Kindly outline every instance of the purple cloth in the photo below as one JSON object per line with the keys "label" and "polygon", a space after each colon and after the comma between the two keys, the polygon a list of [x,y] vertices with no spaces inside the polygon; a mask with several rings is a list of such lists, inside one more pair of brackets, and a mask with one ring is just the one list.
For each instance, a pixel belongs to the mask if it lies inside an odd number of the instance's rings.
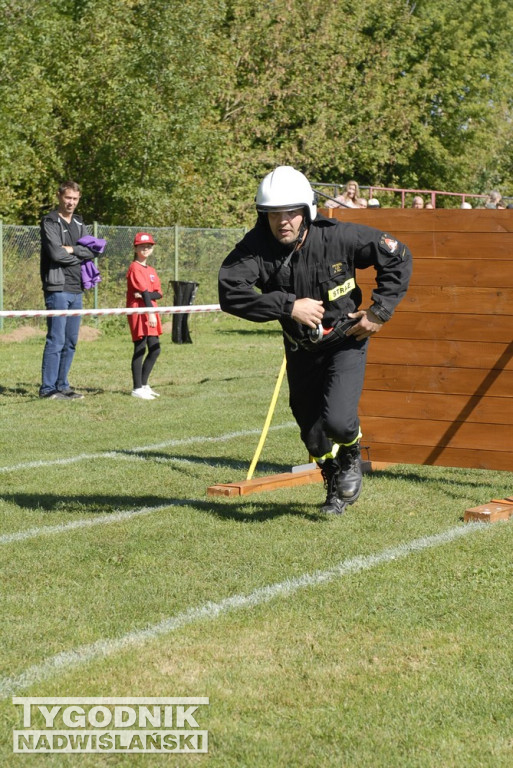
{"label": "purple cloth", "polygon": [[77,240],[77,244],[82,245],[88,248],[94,252],[100,254],[102,254],[105,249],[107,240],[98,238],[88,235],[86,235]]}
{"label": "purple cloth", "polygon": [[82,286],[84,290],[88,290],[101,281],[101,274],[92,260],[86,260],[81,263],[81,272]]}

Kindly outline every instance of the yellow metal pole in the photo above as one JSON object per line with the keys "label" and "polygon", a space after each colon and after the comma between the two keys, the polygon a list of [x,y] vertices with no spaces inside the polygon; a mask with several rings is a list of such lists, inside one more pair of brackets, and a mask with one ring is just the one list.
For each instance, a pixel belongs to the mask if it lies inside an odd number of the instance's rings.
{"label": "yellow metal pole", "polygon": [[248,474],[246,479],[251,480],[262,449],[264,444],[274,411],[279,393],[286,369],[286,357],[284,356],[282,364],[275,387],[268,413],[260,439],[254,456],[249,468]]}

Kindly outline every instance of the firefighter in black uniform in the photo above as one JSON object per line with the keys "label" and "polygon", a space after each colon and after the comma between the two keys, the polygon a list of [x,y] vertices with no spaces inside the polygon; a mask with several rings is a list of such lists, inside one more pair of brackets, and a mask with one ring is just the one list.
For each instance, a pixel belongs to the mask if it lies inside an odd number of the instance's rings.
{"label": "firefighter in black uniform", "polygon": [[[256,195],[257,222],[224,261],[219,272],[219,297],[222,310],[254,322],[278,320],[283,328],[291,408],[307,450],[320,466],[328,493],[322,511],[339,515],[360,496],[362,482],[358,406],[363,386],[368,340],[391,316],[407,289],[411,272],[411,255],[407,247],[389,234],[367,226],[337,221],[317,215],[315,195],[306,177],[290,166],[279,166],[262,180]],[[369,309],[359,309],[362,294],[355,280],[355,270],[371,266],[376,270],[376,284]]]}

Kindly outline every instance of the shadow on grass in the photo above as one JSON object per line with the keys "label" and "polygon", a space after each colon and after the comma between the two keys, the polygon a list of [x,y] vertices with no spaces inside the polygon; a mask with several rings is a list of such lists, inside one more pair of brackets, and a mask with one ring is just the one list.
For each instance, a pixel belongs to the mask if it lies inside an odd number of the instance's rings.
{"label": "shadow on grass", "polygon": [[[494,470],[478,470],[461,468],[421,466],[417,469],[413,466],[396,465],[395,468],[379,469],[365,474],[365,478],[383,479],[409,483],[415,486],[426,486],[426,493],[430,487],[458,499],[471,488],[488,489],[487,493],[494,495],[501,492],[497,480],[497,475],[486,477],[487,473]],[[192,476],[193,466],[204,466],[209,468],[232,469],[235,473],[228,479],[222,479],[222,483],[240,482],[245,479],[249,468],[249,462],[242,462],[231,457],[209,455],[209,456],[186,455],[178,456],[156,451],[127,451],[116,451],[122,455],[133,456],[146,461],[160,463],[168,463],[173,465],[173,471]],[[259,462],[254,476],[287,473],[293,468],[290,464],[267,462]],[[504,473],[504,482],[507,483],[507,473]]]}
{"label": "shadow on grass", "polygon": [[[444,490],[451,487],[458,488],[473,486],[481,488],[488,487],[493,488],[497,486],[497,476],[486,478],[487,473],[495,473],[495,470],[480,470],[472,468],[444,467],[445,466],[434,467],[426,465],[416,470],[412,468],[408,469],[398,464],[396,469],[378,469],[366,476],[370,477],[391,479],[410,482],[416,484],[443,486]],[[436,474],[426,475],[422,470],[431,472],[436,469]],[[468,474],[463,478],[462,473],[472,473],[472,477]]]}
{"label": "shadow on grass", "polygon": [[[31,402],[35,400],[39,400],[43,401],[48,399],[39,397],[39,385],[36,385],[32,382],[20,382],[15,385],[10,387],[0,386],[0,397],[25,397]],[[91,396],[94,395],[103,394],[107,391],[97,387],[93,388],[89,387],[77,387],[77,391],[85,395]],[[54,406],[56,401],[51,401]],[[79,401],[69,401],[72,402],[81,402]],[[57,402],[63,402],[62,400]]]}
{"label": "shadow on grass", "polygon": [[287,501],[280,503],[263,501],[253,496],[247,497],[201,499],[156,496],[90,495],[62,496],[51,494],[11,493],[0,496],[4,501],[17,505],[20,509],[41,510],[48,513],[58,512],[76,515],[109,514],[122,512],[133,513],[135,517],[140,510],[159,511],[161,507],[168,507],[192,508],[200,512],[214,516],[219,519],[229,520],[243,523],[268,521],[283,516],[300,516],[315,521],[325,521],[328,517],[320,513],[307,504]]}
{"label": "shadow on grass", "polygon": [[199,510],[222,519],[245,523],[263,522],[285,516],[299,516],[315,522],[326,522],[331,516],[320,513],[309,504],[289,501],[285,499],[282,503],[266,502],[252,495],[249,497],[233,497],[229,500],[219,501],[194,501],[194,507]]}
{"label": "shadow on grass", "polygon": [[257,329],[216,329],[216,334],[226,334],[240,336],[283,336],[283,333],[281,329]]}
{"label": "shadow on grass", "polygon": [[34,395],[34,384],[19,383],[14,386],[8,387],[4,386],[0,386],[0,396],[10,397],[11,396],[30,395]]}
{"label": "shadow on grass", "polygon": [[[143,461],[168,464],[174,464],[173,469],[188,475],[192,474],[186,465],[188,464],[213,468],[230,468],[237,472],[237,477],[222,482],[235,482],[245,479],[250,463],[223,456],[211,456],[183,455],[179,456],[157,451],[146,450],[140,451],[127,449],[108,452],[112,455],[117,454],[124,456],[137,458]],[[291,471],[291,464],[263,462],[258,464],[258,473],[269,474],[277,474]]]}
{"label": "shadow on grass", "polygon": [[262,381],[262,376],[261,372],[257,372],[248,374],[246,372],[242,375],[240,374],[228,377],[215,377],[215,376],[203,378],[198,380],[198,384],[214,383],[219,382],[242,381],[247,381],[255,379]]}
{"label": "shadow on grass", "polygon": [[[4,386],[0,386],[0,397],[25,397],[31,401],[40,399],[45,401],[45,398],[39,398],[39,385],[34,385],[34,383],[21,382],[9,387]],[[237,374],[232,376],[212,376],[200,378],[195,381],[191,380],[188,385],[197,385],[214,384],[220,382],[244,381],[261,380],[262,375],[259,371],[252,373]],[[124,395],[131,398],[131,389],[125,389],[93,387],[79,386],[76,391],[89,397],[99,395],[107,394]],[[154,386],[163,393],[164,389],[169,394],[170,389],[176,388],[180,383],[171,380],[164,384]],[[173,392],[173,396],[176,396],[176,392]]]}

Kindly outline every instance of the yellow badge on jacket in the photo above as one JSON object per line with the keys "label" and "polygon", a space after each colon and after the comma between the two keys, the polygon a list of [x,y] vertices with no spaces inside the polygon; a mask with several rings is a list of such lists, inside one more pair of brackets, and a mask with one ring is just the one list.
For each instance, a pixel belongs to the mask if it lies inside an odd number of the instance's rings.
{"label": "yellow badge on jacket", "polygon": [[340,285],[328,291],[328,301],[334,301],[341,297],[345,295],[355,288],[355,282],[354,278],[350,278]]}

